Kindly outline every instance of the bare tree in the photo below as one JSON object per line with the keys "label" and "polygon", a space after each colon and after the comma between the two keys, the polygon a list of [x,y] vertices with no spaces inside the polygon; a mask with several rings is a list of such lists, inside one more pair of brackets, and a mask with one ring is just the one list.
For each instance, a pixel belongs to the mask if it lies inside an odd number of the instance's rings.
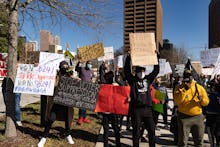
{"label": "bare tree", "polygon": [[175,63],[181,64],[186,63],[186,62],[188,58],[187,54],[188,54],[186,50],[183,48],[179,48],[175,47],[172,49],[167,50],[165,49],[160,51],[160,55],[162,59],[163,58],[167,59],[170,63],[174,64]]}
{"label": "bare tree", "polygon": [[112,1],[108,0],[77,0],[79,1],[71,0],[7,0],[1,0],[2,3],[6,4],[6,9],[9,15],[9,30],[8,34],[9,38],[8,61],[8,69],[7,78],[8,76],[7,85],[7,91],[6,114],[6,122],[5,137],[12,137],[17,136],[16,132],[16,128],[14,122],[15,118],[14,117],[15,110],[14,109],[14,97],[13,90],[16,73],[17,55],[17,51],[18,39],[17,41],[18,31],[22,28],[24,21],[28,19],[28,20],[33,22],[33,25],[37,27],[38,24],[43,22],[44,19],[46,23],[50,23],[53,26],[57,24],[61,24],[63,22],[71,22],[83,28],[87,28],[88,27],[93,29],[102,28],[107,24],[112,24],[113,15],[112,15],[114,11],[111,9],[109,9]]}

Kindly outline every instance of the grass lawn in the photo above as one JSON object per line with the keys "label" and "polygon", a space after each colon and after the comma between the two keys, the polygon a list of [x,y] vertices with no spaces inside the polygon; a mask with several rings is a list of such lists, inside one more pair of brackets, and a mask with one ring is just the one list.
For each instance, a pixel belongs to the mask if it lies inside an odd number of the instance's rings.
{"label": "grass lawn", "polygon": [[[89,111],[87,111],[87,116],[90,120],[90,124],[86,124],[78,125],[76,124],[78,117],[78,109],[74,108],[74,118],[73,123],[71,127],[71,134],[75,143],[74,145],[69,145],[66,139],[64,135],[63,137],[65,125],[66,124],[62,121],[57,121],[52,125],[52,129],[50,130],[50,134],[45,145],[45,147],[66,147],[70,146],[83,147],[94,147],[101,128],[101,120],[97,118],[97,117],[96,113]],[[40,100],[39,102],[31,104],[28,105],[21,109],[21,117],[23,126],[22,127],[17,129],[17,137],[15,138],[6,138],[4,137],[5,127],[5,115],[4,117],[0,117],[0,146],[3,147],[35,147],[39,141],[39,138],[42,133],[44,129],[44,128],[40,126]]]}

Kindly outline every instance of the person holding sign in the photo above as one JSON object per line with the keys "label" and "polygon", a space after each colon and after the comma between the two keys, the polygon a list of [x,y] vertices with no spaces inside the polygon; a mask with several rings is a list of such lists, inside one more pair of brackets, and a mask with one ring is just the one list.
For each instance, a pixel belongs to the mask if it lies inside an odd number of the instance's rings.
{"label": "person holding sign", "polygon": [[152,101],[150,89],[150,85],[154,82],[153,81],[158,74],[159,72],[159,65],[154,65],[154,69],[153,70],[149,75],[145,75],[145,69],[144,67],[136,66],[135,71],[135,75],[132,74],[131,67],[131,61],[130,50],[126,58],[124,69],[125,76],[131,88],[131,92],[130,92],[132,112],[131,113],[131,118],[133,130],[132,134],[133,136],[133,147],[139,147],[139,139],[141,136],[140,128],[141,128],[143,122],[148,132],[149,144],[150,147],[155,147],[155,125],[153,120],[152,109]]}
{"label": "person holding sign", "polygon": [[[109,146],[108,144],[109,128],[109,124],[111,121],[111,125],[114,131],[115,136],[116,140],[116,146],[119,147],[121,146],[120,142],[120,138],[119,127],[118,122],[117,115],[109,112],[103,112],[102,115],[102,123],[104,130],[103,138],[104,142],[104,147],[108,147]],[[108,72],[104,75],[105,81],[106,82],[102,84],[113,84],[114,73],[111,71]]]}
{"label": "person holding sign", "polygon": [[162,84],[161,77],[157,77],[155,80],[155,81],[153,85],[155,89],[156,89],[155,94],[156,99],[160,100],[161,104],[158,105],[162,105],[162,109],[161,111],[156,109],[153,111],[154,117],[155,125],[157,125],[158,121],[159,114],[162,114],[164,123],[164,126],[165,124],[164,128],[168,129],[167,113],[168,104],[168,100],[169,100],[167,92],[166,87]]}
{"label": "person holding sign", "polygon": [[[48,100],[48,102],[46,110],[46,118],[45,129],[42,136],[43,136],[38,144],[38,147],[43,147],[46,142],[46,138],[49,134],[49,132],[54,121],[56,120],[60,120],[65,121],[65,135],[68,137],[66,137],[69,144],[74,144],[74,142],[71,135],[70,136],[71,131],[70,128],[72,123],[73,117],[73,108],[71,107],[66,106],[58,104],[54,104],[53,101],[53,97],[49,97]],[[68,77],[72,77],[73,71],[69,69],[69,66],[67,62],[66,61],[62,61],[59,66],[59,70],[56,83],[58,83],[60,77],[63,76]],[[56,91],[56,86],[55,89]]]}
{"label": "person holding sign", "polygon": [[[89,82],[91,82],[93,77],[94,77],[94,73],[92,69],[92,63],[91,61],[87,61],[86,64],[86,66],[84,67],[82,67],[82,63],[78,62],[77,66],[76,64],[76,69],[75,69],[78,73],[79,77],[82,81]],[[90,123],[89,119],[87,118],[86,117],[86,110],[84,109],[79,109],[79,118],[77,122],[78,125],[80,125],[84,122],[85,123]]]}

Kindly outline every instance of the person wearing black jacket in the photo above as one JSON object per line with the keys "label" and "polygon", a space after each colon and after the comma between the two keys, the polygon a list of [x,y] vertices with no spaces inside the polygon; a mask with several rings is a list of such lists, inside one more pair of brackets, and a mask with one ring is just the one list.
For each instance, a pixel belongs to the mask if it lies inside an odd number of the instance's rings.
{"label": "person wearing black jacket", "polygon": [[152,100],[149,86],[151,85],[154,79],[155,79],[159,72],[159,65],[154,65],[154,69],[153,70],[149,75],[145,75],[145,68],[143,67],[137,66],[135,70],[135,75],[132,74],[131,69],[131,58],[129,52],[128,54],[125,63],[124,70],[125,76],[131,88],[130,94],[131,100],[131,104],[130,106],[132,107],[131,114],[131,118],[133,130],[132,134],[133,136],[133,147],[139,147],[140,129],[142,125],[143,122],[148,132],[149,144],[150,147],[155,147],[155,125],[153,120],[152,107]]}

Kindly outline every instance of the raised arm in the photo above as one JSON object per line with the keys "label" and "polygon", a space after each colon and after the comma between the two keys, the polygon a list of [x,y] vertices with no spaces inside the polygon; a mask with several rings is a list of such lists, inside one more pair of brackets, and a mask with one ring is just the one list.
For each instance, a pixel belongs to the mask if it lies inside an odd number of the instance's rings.
{"label": "raised arm", "polygon": [[132,82],[133,76],[131,70],[131,59],[130,54],[128,54],[125,61],[124,70],[125,77],[129,84],[133,83]]}

